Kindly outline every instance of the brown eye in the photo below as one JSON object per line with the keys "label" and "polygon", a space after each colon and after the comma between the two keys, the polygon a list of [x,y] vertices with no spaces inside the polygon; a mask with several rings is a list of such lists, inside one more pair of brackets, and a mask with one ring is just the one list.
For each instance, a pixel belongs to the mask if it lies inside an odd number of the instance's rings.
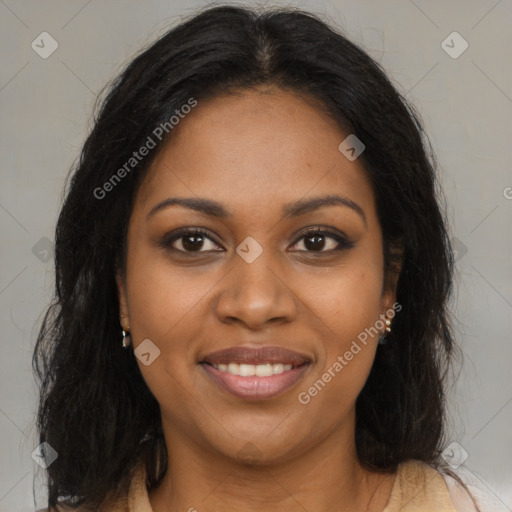
{"label": "brown eye", "polygon": [[304,249],[300,249],[299,252],[326,253],[343,250],[354,247],[355,244],[342,235],[317,228],[310,228],[307,232],[300,237],[294,244],[293,247],[297,246],[299,242],[303,240]]}
{"label": "brown eye", "polygon": [[[207,241],[214,246],[218,246],[214,241],[207,231],[197,228],[187,228],[171,234],[172,236],[167,235],[160,243],[162,247],[180,252],[191,253],[199,253],[214,250],[214,247],[208,248]],[[203,250],[206,244],[206,250]]]}

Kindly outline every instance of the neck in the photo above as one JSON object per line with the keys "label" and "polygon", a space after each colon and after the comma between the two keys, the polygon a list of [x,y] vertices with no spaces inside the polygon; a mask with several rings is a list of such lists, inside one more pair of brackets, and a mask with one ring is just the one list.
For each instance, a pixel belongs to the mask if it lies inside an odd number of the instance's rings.
{"label": "neck", "polygon": [[207,512],[219,510],[243,510],[249,512],[262,512],[270,510],[285,512],[312,510],[319,512],[338,510],[369,512],[382,511],[388,500],[394,480],[394,474],[373,473],[364,469],[358,461],[353,436],[336,430],[320,445],[289,457],[283,462],[271,462],[255,464],[242,464],[231,458],[204,449],[188,437],[173,430],[172,435],[163,428],[169,455],[167,472],[159,486],[148,493],[153,512],[167,512],[190,511]]}

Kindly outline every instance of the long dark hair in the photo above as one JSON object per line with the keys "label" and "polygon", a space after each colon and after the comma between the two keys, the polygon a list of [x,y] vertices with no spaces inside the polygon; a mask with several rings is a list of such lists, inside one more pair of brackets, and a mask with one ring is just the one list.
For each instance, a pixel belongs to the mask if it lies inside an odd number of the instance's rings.
{"label": "long dark hair", "polygon": [[[310,13],[286,9],[260,11],[232,6],[205,9],[171,30],[138,55],[108,88],[78,161],[72,171],[56,228],[55,243],[56,295],[45,316],[33,355],[33,367],[41,382],[37,423],[41,442],[48,442],[59,456],[47,469],[49,503],[86,504],[95,509],[111,491],[126,489],[134,467],[144,459],[150,486],[158,483],[166,471],[167,455],[162,433],[159,405],[142,377],[132,351],[121,348],[116,272],[123,271],[127,225],[137,188],[162,144],[172,135],[168,120],[187,103],[259,86],[269,85],[303,94],[315,100],[347,134],[354,133],[365,145],[365,152],[359,157],[371,180],[383,236],[385,271],[390,275],[402,266],[395,294],[402,310],[395,316],[387,344],[379,346],[373,368],[356,404],[356,446],[361,463],[371,470],[390,471],[409,458],[432,463],[438,460],[444,421],[444,380],[454,347],[447,304],[452,288],[453,256],[440,199],[442,194],[437,180],[435,158],[415,110],[392,85],[380,65],[349,40]],[[150,135],[157,146],[145,158],[126,166],[133,154],[147,142]],[[161,141],[155,134],[155,129],[167,122]]]}

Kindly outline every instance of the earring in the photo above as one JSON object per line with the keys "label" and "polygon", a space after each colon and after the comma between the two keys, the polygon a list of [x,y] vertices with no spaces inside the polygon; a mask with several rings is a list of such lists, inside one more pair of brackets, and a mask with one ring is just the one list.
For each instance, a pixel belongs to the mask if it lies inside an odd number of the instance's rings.
{"label": "earring", "polygon": [[122,340],[122,346],[123,348],[127,348],[131,343],[130,331],[126,331],[122,330],[123,339]]}
{"label": "earring", "polygon": [[[380,335],[378,340],[378,344],[381,345],[387,344],[388,342],[387,338],[383,335]],[[386,325],[385,331],[390,332],[391,332],[391,327],[390,329],[391,322],[387,317],[385,321]]]}
{"label": "earring", "polygon": [[[127,348],[131,343],[130,330],[126,331],[122,328],[121,327],[123,339],[122,340],[122,346],[123,348]],[[121,320],[123,318],[125,317],[122,315],[120,315]]]}

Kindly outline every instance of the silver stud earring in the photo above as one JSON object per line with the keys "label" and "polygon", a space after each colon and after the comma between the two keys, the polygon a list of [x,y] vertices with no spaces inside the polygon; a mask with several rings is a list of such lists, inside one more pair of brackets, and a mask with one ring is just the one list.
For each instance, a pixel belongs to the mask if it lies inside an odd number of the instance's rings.
{"label": "silver stud earring", "polygon": [[[126,331],[122,328],[121,327],[123,339],[122,340],[122,346],[123,348],[127,348],[131,343],[130,331]],[[125,317],[122,315],[120,315],[121,320],[123,318]]]}
{"label": "silver stud earring", "polygon": [[122,347],[126,349],[127,348],[130,346],[131,342],[130,331],[126,332],[127,331],[122,330],[122,337],[123,335],[122,343]]}

